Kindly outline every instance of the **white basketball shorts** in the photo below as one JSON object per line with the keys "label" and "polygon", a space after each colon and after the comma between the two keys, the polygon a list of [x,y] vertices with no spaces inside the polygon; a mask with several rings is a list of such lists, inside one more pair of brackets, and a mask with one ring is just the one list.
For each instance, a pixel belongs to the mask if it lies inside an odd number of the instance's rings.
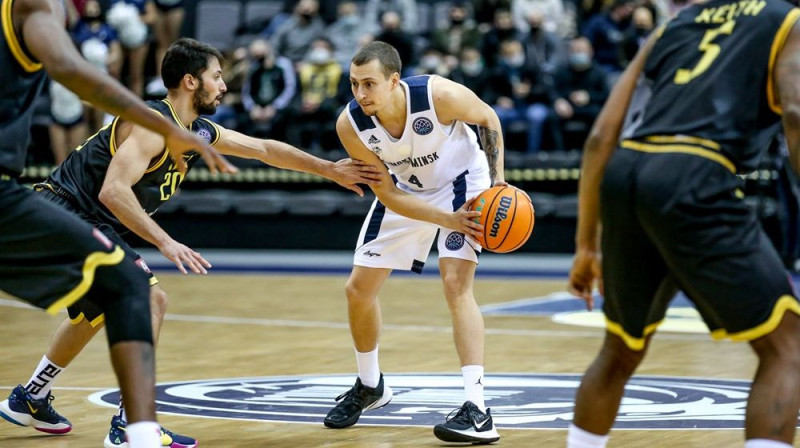
{"label": "white basketball shorts", "polygon": [[[412,219],[398,214],[387,208],[376,199],[373,204],[362,226],[354,255],[354,265],[367,267],[406,270],[420,273],[431,249],[434,238],[438,235],[438,250],[439,258],[456,258],[468,260],[477,263],[481,248],[476,241],[462,233],[440,227],[436,224]],[[449,212],[459,209],[468,199],[476,196],[490,187],[490,178],[486,171],[482,170],[473,174],[466,171],[460,175],[446,188],[430,192],[414,193],[416,197],[432,205]]]}

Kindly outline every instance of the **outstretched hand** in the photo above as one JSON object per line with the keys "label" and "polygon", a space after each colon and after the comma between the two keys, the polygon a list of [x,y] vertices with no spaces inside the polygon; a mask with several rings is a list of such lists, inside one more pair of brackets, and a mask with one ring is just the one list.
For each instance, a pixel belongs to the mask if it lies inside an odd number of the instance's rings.
{"label": "outstretched hand", "polygon": [[234,173],[239,170],[231,164],[209,144],[194,134],[190,132],[176,128],[173,132],[166,136],[165,143],[170,156],[181,173],[185,174],[188,168],[183,156],[187,152],[194,151],[200,154],[203,158],[211,173],[223,172],[224,173]]}
{"label": "outstretched hand", "polygon": [[343,187],[353,191],[363,198],[364,192],[357,184],[366,184],[372,186],[379,186],[381,183],[381,175],[380,170],[376,167],[360,160],[347,158],[337,161],[334,165],[329,178]]}
{"label": "outstretched hand", "polygon": [[595,281],[597,281],[600,294],[604,294],[602,281],[601,258],[600,253],[596,251],[578,250],[575,255],[572,268],[569,275],[568,292],[582,299],[586,302],[587,309],[591,311],[594,305],[592,292]]}

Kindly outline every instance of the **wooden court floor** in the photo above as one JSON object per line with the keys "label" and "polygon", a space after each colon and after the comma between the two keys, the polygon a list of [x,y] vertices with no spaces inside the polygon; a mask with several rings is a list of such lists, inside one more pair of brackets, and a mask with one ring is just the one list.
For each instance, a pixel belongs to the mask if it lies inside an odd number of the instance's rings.
{"label": "wooden court floor", "polygon": [[[268,275],[235,275],[184,276],[160,273],[159,279],[172,300],[158,350],[158,382],[222,378],[319,374],[354,374],[355,368],[343,292],[344,276]],[[412,372],[461,372],[448,329],[450,320],[438,278],[390,277],[381,297],[385,328],[381,345],[381,368],[386,374]],[[431,427],[355,427],[344,430],[329,430],[318,424],[279,423],[162,415],[159,421],[169,429],[199,438],[201,447],[284,447],[377,448],[446,446],[433,437]],[[486,363],[489,380],[492,372],[523,373],[582,373],[598,350],[603,331],[554,323],[549,317],[486,316]],[[103,337],[97,337],[57,381],[55,407],[73,422],[73,432],[64,436],[48,436],[0,421],[0,447],[27,448],[100,448],[114,409],[94,405],[87,398],[91,393],[116,386]],[[681,338],[657,337],[639,373],[650,375],[673,375],[710,378],[749,379],[754,371],[755,359],[745,344],[711,341],[706,335],[687,335]],[[4,396],[18,383],[25,382],[40,359],[59,320],[36,310],[9,306],[5,300],[0,308],[0,395]],[[741,430],[613,431],[609,447],[742,447]],[[475,291],[481,306],[563,291],[565,280],[477,279]],[[497,447],[565,447],[565,430],[517,430],[498,427],[502,437]]]}

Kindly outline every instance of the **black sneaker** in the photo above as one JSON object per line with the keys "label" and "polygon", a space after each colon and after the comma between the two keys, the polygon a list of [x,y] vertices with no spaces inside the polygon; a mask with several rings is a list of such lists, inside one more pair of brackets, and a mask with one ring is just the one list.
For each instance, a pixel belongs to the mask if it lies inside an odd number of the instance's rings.
{"label": "black sneaker", "polygon": [[390,387],[384,385],[383,375],[381,374],[378,386],[374,388],[370,388],[363,385],[359,377],[357,379],[355,385],[349,390],[336,398],[339,403],[329,412],[324,420],[324,424],[326,427],[339,429],[351,426],[357,422],[363,411],[366,411],[383,407],[391,401],[393,395]]}
{"label": "black sneaker", "polygon": [[484,414],[473,402],[467,401],[459,409],[455,410],[448,415],[445,423],[434,426],[434,435],[439,439],[446,442],[464,442],[476,444],[488,444],[498,441],[500,437],[495,428],[489,409]]}

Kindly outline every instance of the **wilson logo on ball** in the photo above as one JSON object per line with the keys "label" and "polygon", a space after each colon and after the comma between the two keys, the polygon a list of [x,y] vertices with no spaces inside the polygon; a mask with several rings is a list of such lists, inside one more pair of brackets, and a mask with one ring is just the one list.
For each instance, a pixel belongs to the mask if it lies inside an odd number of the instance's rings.
{"label": "wilson logo on ball", "polygon": [[479,244],[486,250],[501,253],[511,252],[522,246],[528,239],[532,233],[534,222],[534,209],[528,196],[519,189],[508,186],[495,186],[481,193],[472,204],[471,210],[480,211],[481,215],[474,220],[483,226],[482,234],[477,238]]}
{"label": "wilson logo on ball", "polygon": [[503,196],[500,200],[500,206],[494,218],[494,222],[492,224],[492,229],[490,235],[492,237],[496,237],[500,228],[500,223],[508,217],[508,211],[512,204],[513,199],[509,196]]}

